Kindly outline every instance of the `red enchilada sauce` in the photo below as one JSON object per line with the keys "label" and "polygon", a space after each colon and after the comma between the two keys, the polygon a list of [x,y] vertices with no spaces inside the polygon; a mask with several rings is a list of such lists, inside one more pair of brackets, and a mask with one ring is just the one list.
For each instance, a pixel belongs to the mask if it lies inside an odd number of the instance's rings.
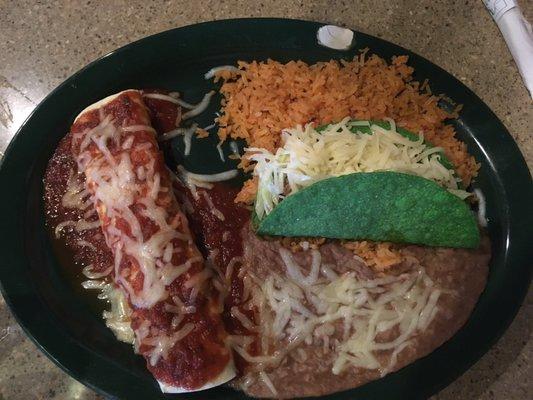
{"label": "red enchilada sauce", "polygon": [[[219,274],[225,282],[226,288],[223,316],[224,325],[228,333],[232,335],[253,335],[235,318],[231,314],[232,307],[238,307],[241,312],[254,322],[254,312],[241,308],[243,301],[243,282],[238,276],[241,263],[237,261],[243,254],[241,231],[250,218],[250,211],[241,204],[236,204],[234,200],[240,188],[223,183],[214,183],[210,189],[196,188],[195,195],[186,187],[180,184],[175,184],[176,195],[187,215],[190,228],[195,237],[195,242],[206,259],[210,259]],[[174,129],[176,118],[181,118],[181,113],[175,112],[176,107],[169,101],[144,96],[144,100],[150,112],[152,124],[159,135]],[[234,353],[235,363],[240,373],[244,370],[246,363],[241,357]],[[143,93],[149,93],[168,94],[162,90],[150,90]],[[231,274],[226,273],[230,263],[232,270]],[[251,354],[255,353],[252,348]]]}
{"label": "red enchilada sauce", "polygon": [[182,110],[180,106],[168,100],[149,97],[152,94],[160,94],[168,96],[168,91],[157,89],[145,89],[143,92],[143,100],[149,112],[152,125],[159,136],[174,129],[178,126],[181,121]]}
{"label": "red enchilada sauce", "polygon": [[[72,271],[72,265],[84,267],[92,265],[91,272],[102,273],[109,268],[110,272],[107,279],[112,280],[114,273],[112,253],[106,243],[99,226],[84,230],[77,230],[72,225],[85,217],[87,221],[95,223],[98,219],[95,212],[86,218],[93,206],[86,209],[70,208],[62,203],[63,196],[68,191],[67,183],[71,174],[81,179],[80,186],[84,185],[83,176],[78,175],[77,166],[72,153],[70,132],[60,143],[48,165],[44,181],[45,187],[45,204],[47,223],[53,236],[55,227],[64,222],[71,221],[63,230],[62,236],[54,240],[54,248],[64,250],[59,257]],[[179,341],[179,348],[173,348],[168,357],[168,361],[161,359],[152,367],[148,362],[148,367],[159,380],[172,385],[174,381],[180,386],[187,388],[196,388],[217,377],[227,363],[228,355],[215,356],[213,352],[218,349],[222,337],[217,326],[212,324],[211,319],[196,313],[185,315],[185,322],[194,324],[194,331]],[[163,302],[159,302],[152,307],[144,309],[134,308],[132,328],[137,329],[144,318],[149,320],[152,327],[165,331],[170,330],[172,316],[163,309]],[[155,126],[164,131],[179,118],[180,110],[178,106],[167,107],[164,101],[154,99],[145,101],[151,105],[150,116],[154,121],[160,121]],[[116,102],[105,110],[118,119],[126,119],[130,117]],[[153,235],[154,225],[147,221],[142,224],[143,237]],[[183,285],[183,276],[177,279],[170,287]],[[196,299],[194,306],[204,307],[202,299]],[[91,200],[88,192],[80,201]],[[132,279],[131,286],[137,286],[136,281]],[[139,349],[143,353],[143,343]],[[132,209],[135,214],[141,215]]]}
{"label": "red enchilada sauce", "polygon": [[[243,227],[250,221],[250,211],[241,204],[233,202],[240,188],[223,183],[214,183],[210,189],[196,188],[196,195],[186,187],[180,184],[174,184],[177,197],[180,201],[188,219],[190,228],[195,237],[195,242],[206,259],[211,259],[214,267],[225,282],[226,290],[222,317],[227,332],[231,335],[256,335],[243,326],[238,319],[231,315],[231,307],[238,307],[239,311],[255,323],[255,315],[253,311],[242,307],[246,299],[243,299],[243,282],[239,275],[240,262],[236,261],[243,256],[243,252],[241,232]],[[152,124],[159,135],[175,129],[175,121],[181,117],[181,111],[176,111],[176,106],[169,101],[144,96],[144,101],[149,110]],[[234,360],[238,371],[242,374],[248,363],[234,351]],[[250,354],[254,355],[259,353],[257,341],[251,344]],[[156,89],[143,92],[168,95],[167,91]],[[227,268],[234,259],[231,275],[227,273]]]}
{"label": "red enchilada sauce", "polygon": [[[75,222],[84,219],[93,223],[98,221],[97,213],[90,213],[94,206],[83,209],[71,208],[62,204],[62,198],[69,188],[67,184],[73,176],[80,188],[85,184],[83,176],[78,174],[77,166],[71,151],[72,134],[68,134],[59,144],[47,167],[44,181],[45,191],[44,195],[47,224],[60,259],[66,267],[67,275],[75,281],[74,285],[80,287],[81,268],[91,265],[91,272],[101,274],[111,270],[105,279],[112,281],[114,273],[112,253],[106,243],[100,226],[84,230],[77,230],[71,225],[65,226],[59,238],[55,238],[54,230],[57,225],[69,221]],[[210,257],[219,274],[226,277],[226,269],[233,258],[242,256],[242,240],[240,236],[241,229],[249,219],[250,211],[232,201],[239,189],[218,182],[209,190],[198,188],[196,197],[186,187],[180,187],[176,195],[193,206],[186,209],[189,222],[196,243],[205,257]],[[205,359],[202,355],[202,337],[190,334],[182,340],[181,352],[173,352],[172,363],[159,363],[150,368],[155,375],[182,382],[186,382],[188,387],[194,387],[214,377],[221,370],[216,358],[199,366],[190,361]],[[242,282],[238,277],[239,263],[234,263],[233,272],[226,283],[224,311],[222,317],[228,334],[250,334],[231,314],[231,308],[241,304],[243,291]],[[181,108],[168,101],[149,97],[142,98],[148,109],[152,125],[159,135],[174,129],[181,116]],[[165,328],[171,324],[168,314],[161,309],[162,303],[149,310],[137,310],[137,318],[132,324],[135,330],[142,315],[158,327]],[[153,227],[149,224],[143,224],[143,234],[150,236]],[[207,325],[199,328],[209,335],[218,334]],[[208,321],[200,318],[196,321],[187,321],[204,326]],[[213,214],[212,205],[223,215],[223,220]],[[244,366],[243,359],[237,358],[236,363],[240,371]],[[118,107],[111,110],[120,118],[123,111]],[[144,92],[164,94],[168,93],[159,89]],[[249,311],[242,310],[252,321],[254,316]],[[196,357],[187,357],[183,352],[192,352]],[[80,199],[84,202],[91,199],[88,194]],[[206,196],[210,198],[212,204],[208,204]]]}
{"label": "red enchilada sauce", "polygon": [[[196,188],[196,196],[188,189],[179,191],[187,195],[183,199],[191,228],[205,257],[212,259],[215,267],[226,282],[226,295],[224,305],[223,319],[227,332],[232,335],[254,335],[231,314],[232,307],[238,307],[239,311],[255,323],[255,313],[242,307],[246,299],[243,299],[243,282],[239,275],[241,264],[239,260],[243,255],[242,239],[241,234],[243,227],[249,222],[250,212],[247,208],[234,202],[235,197],[240,189],[221,183],[215,183],[211,189]],[[247,364],[238,354],[234,353],[235,363],[241,373]],[[250,354],[255,354],[257,349],[252,348]],[[209,196],[209,202],[205,196]],[[221,213],[223,219],[219,218]]]}

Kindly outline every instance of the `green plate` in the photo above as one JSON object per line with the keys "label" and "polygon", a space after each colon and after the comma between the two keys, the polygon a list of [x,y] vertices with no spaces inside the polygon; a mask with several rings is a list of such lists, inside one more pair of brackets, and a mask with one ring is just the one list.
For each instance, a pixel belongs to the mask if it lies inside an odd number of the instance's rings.
{"label": "green plate", "polygon": [[[214,66],[234,63],[238,60],[262,60],[271,58],[282,61],[300,59],[310,62],[348,57],[365,47],[385,58],[400,54],[408,54],[418,80],[429,78],[433,92],[446,94],[464,107],[458,120],[452,122],[472,153],[483,166],[476,184],[486,196],[489,231],[494,246],[488,284],[467,324],[449,341],[428,356],[391,375],[354,390],[335,394],[330,398],[399,399],[424,398],[443,388],[462,373],[486,352],[504,332],[520,307],[531,279],[532,204],[533,200],[531,176],[517,146],[503,125],[493,113],[474,93],[445,71],[419,56],[394,44],[357,32],[355,48],[346,52],[332,50],[316,45],[316,31],[321,23],[278,19],[242,19],[205,23],[164,32],[144,39],[117,50],[89,65],[63,83],[40,104],[20,129],[5,154],[0,171],[0,207],[1,213],[0,250],[2,254],[0,273],[2,292],[13,313],[26,332],[53,361],[74,377],[99,392],[113,398],[135,399],[186,398],[239,398],[245,396],[224,387],[189,395],[163,396],[145,366],[144,360],[133,354],[132,347],[118,342],[104,324],[90,299],[91,293],[80,293],[60,265],[44,226],[43,203],[43,176],[46,165],[61,137],[65,135],[75,116],[86,106],[110,94],[128,88],[161,87],[180,91],[187,100],[197,101],[213,84],[203,79],[203,74]],[[228,168],[220,162],[212,143],[196,143],[184,166],[195,172],[215,172]],[[198,120],[203,127],[213,122],[215,105]],[[179,162],[182,141],[176,140],[169,160]]]}

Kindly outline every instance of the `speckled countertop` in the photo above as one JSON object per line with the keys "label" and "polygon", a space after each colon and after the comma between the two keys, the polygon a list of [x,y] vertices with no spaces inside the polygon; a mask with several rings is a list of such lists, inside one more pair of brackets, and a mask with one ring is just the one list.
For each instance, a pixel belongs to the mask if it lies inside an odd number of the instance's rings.
{"label": "speckled countertop", "polygon": [[[0,0],[0,156],[17,129],[34,107],[58,84],[87,63],[118,47],[148,35],[172,28],[203,21],[239,17],[285,17],[322,21],[350,27],[399,44],[427,58],[456,76],[479,95],[506,125],[519,145],[531,169],[533,165],[533,103],[521,81],[519,74],[498,30],[479,0],[414,0],[392,1],[378,0],[348,1],[223,1],[111,1],[18,1]],[[435,399],[520,399],[533,398],[533,369],[530,362],[533,349],[531,337],[533,310],[533,290],[529,294],[517,317],[503,337],[485,356],[460,378],[436,396]],[[64,373],[43,355],[25,336],[0,297],[0,400],[63,399],[100,399],[97,395]],[[521,0],[521,6],[526,17],[533,23],[533,1]]]}

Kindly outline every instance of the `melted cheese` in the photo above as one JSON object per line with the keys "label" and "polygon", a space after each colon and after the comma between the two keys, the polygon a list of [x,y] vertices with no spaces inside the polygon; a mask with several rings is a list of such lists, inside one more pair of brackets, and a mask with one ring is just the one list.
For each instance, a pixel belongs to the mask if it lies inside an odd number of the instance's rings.
{"label": "melted cheese", "polygon": [[87,278],[92,279],[100,279],[109,275],[113,268],[114,267],[110,266],[105,270],[101,272],[94,272],[93,269],[93,265],[91,264],[89,265],[88,265],[82,269],[82,272]]}
{"label": "melted cheese", "polygon": [[63,207],[71,209],[75,209],[84,210],[91,206],[92,204],[89,191],[85,188],[80,180],[73,170],[71,170],[67,182],[67,187],[65,192],[61,199],[61,203]]}
{"label": "melted cheese", "polygon": [[[394,121],[390,120],[391,129],[387,130],[365,121],[352,122],[347,118],[339,123],[330,125],[319,132],[310,124],[302,128],[288,129],[283,132],[283,146],[277,149],[275,154],[261,148],[247,148],[250,160],[255,161],[254,175],[258,176],[259,182],[256,203],[256,213],[261,218],[272,211],[282,198],[323,179],[359,172],[370,172],[382,170],[396,171],[420,176],[432,180],[449,189],[455,194],[463,198],[469,194],[458,189],[458,179],[451,170],[444,167],[440,162],[440,148],[436,147],[431,148],[424,144],[422,134],[418,141],[412,141],[397,133]],[[364,124],[371,129],[372,134],[353,134],[350,129]]]}
{"label": "melted cheese", "polygon": [[202,191],[202,194],[208,205],[211,213],[212,214],[221,221],[225,221],[225,217],[221,211],[216,208],[208,192],[206,191]]}
{"label": "melted cheese", "polygon": [[80,232],[100,227],[100,221],[88,221],[83,218],[76,221],[69,220],[59,223],[55,228],[55,234],[56,238],[59,238],[63,229],[69,226],[73,227],[76,231]]}
{"label": "melted cheese", "polygon": [[[198,252],[190,254],[192,239],[186,227],[185,216],[179,212],[170,215],[167,209],[169,188],[162,186],[163,179],[155,166],[157,157],[146,157],[146,150],[154,151],[154,143],[137,141],[134,133],[140,130],[154,133],[153,128],[142,125],[117,126],[110,116],[105,116],[103,109],[104,102],[99,102],[100,123],[97,127],[75,134],[73,140],[80,146],[77,158],[78,170],[85,175],[86,187],[92,196],[91,201],[98,213],[107,245],[113,250],[114,264],[106,273],[114,272],[114,284],[93,280],[84,282],[84,287],[102,290],[99,298],[109,299],[112,309],[103,313],[106,323],[120,339],[134,344],[135,351],[144,355],[152,366],[168,356],[176,344],[194,330],[194,324],[184,322],[186,313],[196,313],[195,299],[201,292],[206,280],[211,279],[211,271],[203,270],[186,280],[186,286],[191,288],[186,304],[177,295],[170,297],[168,287],[182,274],[189,274],[193,263],[202,263],[202,257]],[[163,309],[170,321],[172,329],[162,330],[146,318],[133,332],[130,326],[131,307],[136,310],[150,308],[163,302]],[[228,380],[235,375],[233,364],[229,363],[223,373],[205,386],[217,384],[221,379]],[[181,265],[173,264],[174,254],[186,251],[189,256],[186,262]],[[162,390],[172,392],[189,390],[160,383]],[[143,227],[148,224],[156,226],[154,233],[147,234]],[[85,272],[94,278],[101,277],[88,267]],[[141,289],[132,285],[142,283]],[[140,281],[136,274],[142,275]]]}
{"label": "melted cheese", "polygon": [[[232,257],[226,268],[225,275],[224,277],[228,285],[231,283],[231,279],[233,275],[235,269],[235,265],[238,264],[242,263],[243,259],[243,258],[238,256],[236,257]],[[223,233],[230,233],[227,231]]]}
{"label": "melted cheese", "polygon": [[[257,372],[275,367],[294,349],[313,344],[322,346],[335,354],[332,372],[338,374],[351,367],[370,369],[379,369],[382,374],[389,372],[394,366],[400,353],[409,346],[414,335],[428,328],[438,311],[438,303],[441,293],[425,272],[423,267],[397,276],[388,276],[367,280],[359,279],[354,271],[339,275],[332,270],[332,266],[322,264],[321,256],[317,249],[313,251],[309,272],[305,273],[288,250],[280,249],[280,255],[286,267],[286,275],[282,276],[272,273],[265,279],[259,279],[248,271],[249,276],[254,280],[253,304],[259,311],[262,354],[252,357],[248,352],[249,343],[238,340],[232,340],[232,347],[248,362],[255,363]],[[251,331],[257,331],[249,319],[231,309],[232,315]],[[284,341],[284,346],[277,346],[278,350],[274,354],[268,351],[270,344]],[[384,363],[377,358],[384,351],[389,351],[388,362]],[[386,331],[389,336],[382,336]]]}
{"label": "melted cheese", "polygon": [[241,312],[237,306],[233,306],[230,311],[231,315],[240,322],[242,326],[252,332],[258,332],[259,330],[257,326],[243,313]]}
{"label": "melted cheese", "polygon": [[151,345],[155,347],[151,352],[150,356],[149,361],[152,366],[156,365],[160,358],[166,358],[170,349],[174,346],[176,342],[184,338],[194,329],[194,325],[191,323],[187,323],[179,330],[175,332],[170,336],[164,335],[158,335],[148,338],[144,338],[143,344]]}
{"label": "melted cheese", "polygon": [[[188,272],[193,263],[203,262],[201,255],[189,257],[183,265],[176,265],[172,263],[174,253],[183,251],[181,243],[188,247],[192,240],[189,234],[177,230],[183,223],[183,215],[169,215],[165,207],[158,204],[167,204],[165,197],[161,202],[161,193],[168,193],[168,188],[161,186],[161,176],[155,168],[155,159],[150,159],[134,166],[131,156],[154,149],[151,142],[138,143],[131,139],[138,130],[154,132],[143,125],[117,127],[109,116],[105,117],[100,109],[101,123],[94,128],[79,134],[80,152],[77,158],[78,168],[85,175],[87,188],[91,189],[93,202],[103,224],[106,242],[114,254],[114,281],[125,290],[117,291],[114,285],[101,286],[102,293],[99,297],[109,299],[112,305],[111,310],[104,313],[105,322],[121,340],[133,341],[136,352],[141,351],[151,365],[156,365],[161,358],[165,359],[176,344],[194,330],[194,324],[183,324],[185,314],[197,312],[195,306],[185,306],[178,296],[169,299],[167,287],[182,275]],[[163,300],[165,312],[171,313],[171,324],[173,331],[160,331],[146,319],[133,333],[130,327],[129,309],[126,297],[135,308],[150,308]],[[211,279],[211,271],[203,270],[186,282],[192,290],[188,302],[194,303],[206,280]],[[146,238],[141,225],[146,223],[146,219],[158,227],[154,233]],[[140,290],[132,287],[132,273],[142,273],[142,286]],[[86,288],[100,285],[86,282]],[[131,210],[136,206],[136,214]],[[139,214],[143,216],[142,223]],[[124,265],[125,259],[129,264]]]}
{"label": "melted cheese", "polygon": [[[93,203],[90,193],[83,185],[82,182],[72,169],[71,169],[67,182],[67,186],[61,200],[61,205],[67,209],[76,209],[82,211],[86,211],[82,217],[78,221],[70,220],[64,221],[56,225],[55,230],[56,239],[60,237],[61,233],[66,227],[70,227],[79,232],[97,228],[101,225],[98,220],[94,221],[89,221],[89,218],[93,216],[94,212]],[[77,242],[82,246],[93,246],[89,243],[82,240]]]}
{"label": "melted cheese", "polygon": [[[161,190],[159,173],[154,170],[154,160],[143,165],[143,171],[139,174],[139,168],[134,168],[130,157],[132,153],[146,151],[147,147],[152,147],[152,143],[129,144],[129,137],[121,141],[122,135],[141,130],[147,130],[144,125],[117,128],[109,116],[105,117],[101,115],[101,123],[94,128],[80,134],[80,153],[77,159],[79,170],[85,173],[87,184],[93,191],[94,202],[99,213],[109,224],[104,231],[107,244],[115,251],[115,279],[127,290],[131,303],[137,307],[148,308],[167,297],[166,286],[185,271],[185,267],[175,267],[162,260],[168,257],[169,244],[176,239],[188,242],[192,238],[187,234],[176,231],[180,219],[168,221],[169,217],[165,208],[157,205],[156,201]],[[134,290],[120,269],[121,263],[125,255],[135,261],[143,275],[143,288],[139,291]],[[143,237],[141,224],[131,209],[132,204],[142,203],[145,207],[143,215],[158,226],[157,232],[147,239]],[[110,143],[128,143],[128,148],[112,155],[108,147]],[[95,143],[102,156],[91,154],[90,143]],[[116,225],[118,221],[127,224],[129,233]],[[158,267],[158,263],[162,263],[162,267]]]}
{"label": "melted cheese", "polygon": [[134,333],[130,324],[131,309],[123,292],[113,284],[103,280],[98,280],[111,272],[112,267],[100,274],[92,272],[91,267],[89,266],[84,268],[83,273],[91,280],[83,282],[82,285],[85,289],[96,289],[100,291],[98,298],[103,300],[107,300],[110,306],[109,310],[102,311],[106,326],[114,333],[118,340],[132,344],[134,343]]}
{"label": "melted cheese", "polygon": [[259,374],[259,376],[261,380],[269,389],[273,395],[273,396],[277,396],[278,394],[276,389],[271,380],[266,372],[262,371],[260,371]]}
{"label": "melted cheese", "polygon": [[[109,310],[103,311],[103,317],[108,328],[114,333],[118,340],[128,343],[133,343],[134,339],[134,334],[130,324],[131,309],[123,292],[114,285],[102,279],[109,275],[113,269],[113,265],[101,272],[93,272],[93,265],[88,265],[83,268],[82,273],[90,280],[82,282],[82,287],[86,289],[95,289],[100,291],[98,298],[107,301],[110,306]],[[61,230],[68,226],[72,226],[76,231],[83,231],[100,227],[100,221],[89,221],[86,219],[94,215],[93,201],[88,190],[84,186],[78,176],[72,170],[68,178],[66,190],[61,200],[62,206],[69,209],[88,210],[79,221],[65,221],[57,225],[55,229],[56,237],[59,237]],[[88,248],[93,252],[97,250],[93,244],[85,240],[81,239],[76,242],[79,246]]]}

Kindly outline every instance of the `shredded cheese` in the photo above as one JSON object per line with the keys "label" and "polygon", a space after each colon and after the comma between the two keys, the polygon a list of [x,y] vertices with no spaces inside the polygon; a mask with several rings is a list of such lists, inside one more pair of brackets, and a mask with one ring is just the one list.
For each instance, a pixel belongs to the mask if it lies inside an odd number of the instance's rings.
{"label": "shredded cheese", "polygon": [[166,358],[169,351],[175,343],[185,337],[194,329],[194,325],[191,323],[186,323],[181,329],[174,333],[170,336],[164,335],[159,335],[152,337],[146,338],[142,338],[144,339],[143,343],[154,346],[154,348],[151,353],[149,361],[152,366],[156,365],[160,358]]}
{"label": "shredded cheese", "polygon": [[206,73],[204,74],[204,78],[207,80],[214,78],[217,74],[221,72],[226,71],[233,73],[239,73],[240,71],[237,67],[230,65],[221,65],[223,66],[218,66],[211,69]]}
{"label": "shredded cheese", "polygon": [[[215,174],[198,174],[187,171],[183,166],[178,166],[178,174],[180,179],[190,190],[194,198],[198,201],[199,195],[196,189],[198,187],[206,189],[210,189],[213,187],[212,183],[224,181],[231,179],[238,175],[238,170],[231,170]],[[213,205],[214,212],[222,221],[224,217],[220,211],[216,210]],[[209,204],[210,199],[205,198]]]}
{"label": "shredded cheese", "polygon": [[[93,188],[93,195],[96,208],[105,214],[110,223],[105,230],[107,244],[114,248],[115,258],[115,280],[125,288],[133,305],[142,308],[150,307],[169,296],[164,287],[178,277],[186,267],[177,267],[163,261],[167,245],[175,239],[189,241],[191,238],[176,229],[180,222],[177,218],[169,222],[167,210],[156,203],[161,189],[161,177],[154,167],[154,160],[144,165],[142,175],[138,170],[133,168],[130,154],[145,151],[149,143],[141,143],[133,146],[131,150],[122,150],[112,156],[107,144],[112,142],[121,143],[120,138],[125,132],[131,132],[133,128],[141,130],[146,128],[142,125],[131,127],[127,129],[115,127],[111,118],[102,116],[101,122],[98,126],[80,134],[80,151],[77,161],[79,171],[85,173],[87,185]],[[121,262],[124,257],[131,257],[136,261],[143,275],[143,284],[140,291],[134,290],[120,269]],[[142,203],[145,208],[143,212],[145,217],[153,221],[159,227],[158,231],[148,238],[144,238],[139,220],[129,207],[135,202]],[[100,157],[91,156],[90,143],[95,143],[102,154]],[[117,220],[127,223],[131,234],[126,233],[115,225]],[[99,221],[94,221],[94,227],[99,226]],[[139,184],[142,178],[143,185]]]}
{"label": "shredded cheese", "polygon": [[180,101],[176,98],[172,96],[158,93],[143,93],[143,97],[148,98],[159,100],[162,100],[170,102],[174,104],[180,105]]}
{"label": "shredded cheese", "polygon": [[239,150],[237,142],[232,140],[229,143],[230,148],[234,157],[240,157]]}
{"label": "shredded cheese", "polygon": [[164,141],[169,140],[181,135],[183,137],[184,149],[184,156],[188,156],[190,153],[192,145],[192,137],[194,133],[198,128],[198,124],[194,123],[190,127],[186,128],[177,128],[163,134],[157,139],[160,141]]}
{"label": "shredded cheese", "polygon": [[[180,213],[170,214],[167,209],[169,190],[163,183],[164,179],[156,166],[157,156],[143,157],[140,163],[138,155],[148,150],[155,151],[153,142],[131,140],[131,132],[142,130],[154,133],[152,129],[143,125],[116,126],[111,116],[106,116],[100,108],[100,122],[96,127],[74,134],[73,141],[79,144],[79,152],[76,158],[79,171],[84,174],[86,187],[92,195],[90,200],[101,218],[89,224],[102,225],[107,245],[114,251],[114,265],[101,273],[95,273],[89,265],[84,271],[91,280],[84,282],[83,287],[102,290],[98,298],[108,299],[112,309],[103,313],[106,323],[120,339],[134,344],[134,348],[146,357],[151,365],[155,365],[167,356],[176,343],[194,331],[194,324],[183,322],[186,314],[198,312],[195,305],[185,305],[178,296],[170,296],[167,287],[184,274],[192,275],[186,282],[185,287],[191,289],[187,304],[195,304],[197,298],[202,292],[207,280],[211,279],[212,273],[208,268],[191,274],[192,265],[203,261],[201,254],[189,254],[183,265],[176,265],[174,255],[191,246],[192,238],[183,223],[184,215]],[[151,308],[161,302],[170,322],[173,331],[164,330],[152,325],[151,320],[145,320],[133,331],[130,325],[130,304],[135,310]],[[154,224],[157,228],[148,235],[142,227],[147,223]],[[99,279],[113,272],[114,284]],[[78,200],[74,196],[85,196],[73,189],[70,204]],[[66,225],[76,226],[81,222],[67,221]],[[142,280],[136,280],[137,273],[142,276]],[[64,227],[58,226],[59,231]],[[134,155],[137,161],[133,162]]]}
{"label": "shredded cheese", "polygon": [[[286,276],[270,273],[266,279],[260,279],[247,270],[254,283],[252,301],[259,311],[261,354],[252,357],[246,348],[250,345],[241,341],[232,341],[232,347],[249,362],[256,365],[256,371],[264,371],[276,367],[291,352],[310,344],[321,345],[335,353],[332,373],[339,374],[351,367],[377,369],[383,374],[393,369],[401,352],[409,346],[414,335],[428,328],[438,311],[438,301],[442,293],[425,272],[424,267],[396,276],[386,276],[367,280],[358,278],[355,272],[349,272],[339,275],[333,270],[334,266],[323,264],[319,250],[313,250],[310,268],[305,273],[288,250],[280,249],[280,254],[286,269]],[[245,319],[232,309],[232,315],[250,330],[258,329],[250,325],[251,321]],[[385,363],[377,356],[388,350],[389,355]],[[272,343],[277,343],[278,350],[273,353],[268,350]],[[383,336],[386,331],[389,335]]]}
{"label": "shredded cheese", "polygon": [[[131,344],[134,340],[134,334],[130,324],[130,320],[131,310],[124,293],[111,283],[103,279],[109,275],[113,269],[112,265],[100,272],[93,271],[93,264],[83,267],[82,272],[89,280],[82,282],[82,287],[86,289],[95,289],[100,291],[98,298],[103,300],[107,300],[110,305],[110,309],[103,312],[103,317],[108,328],[114,333],[118,340]],[[68,226],[72,226],[75,230],[80,231],[99,228],[101,223],[98,220],[94,221],[87,221],[87,218],[94,215],[93,201],[88,190],[84,188],[79,178],[72,170],[67,181],[67,188],[61,200],[62,206],[69,209],[89,210],[85,213],[84,218],[77,221],[64,221],[56,226],[55,231],[56,237],[59,237],[61,230]],[[92,243],[80,238],[77,242],[79,246],[88,248],[92,251],[98,250]],[[130,144],[122,148],[130,148]]]}
{"label": "shredded cheese", "polygon": [[[209,183],[220,182],[232,179],[238,175],[238,170],[235,169],[213,174],[198,174],[187,171],[183,166],[178,166],[178,171],[180,176],[182,180],[187,181],[192,180],[198,183],[198,182]],[[199,184],[195,186],[200,186]]]}
{"label": "shredded cheese", "polygon": [[84,210],[93,204],[92,203],[89,191],[84,187],[73,170],[71,170],[67,182],[67,187],[65,192],[61,199],[61,203],[63,207],[71,209],[75,209]]}
{"label": "shredded cheese", "polygon": [[222,142],[219,142],[216,147],[220,158],[222,162],[225,162],[225,158],[222,147]]}
{"label": "shredded cheese", "polygon": [[223,213],[215,207],[215,206],[208,192],[206,191],[202,191],[202,194],[208,205],[211,213],[213,215],[221,221],[225,221],[225,217]]}
{"label": "shredded cheese", "polygon": [[487,227],[488,224],[486,214],[486,202],[485,197],[480,189],[474,189],[474,192],[478,200],[478,213],[477,213],[479,225],[483,227]]}
{"label": "shredded cheese", "polygon": [[182,115],[182,119],[185,120],[191,118],[200,114],[206,110],[209,105],[211,98],[215,93],[215,91],[211,91],[204,95],[204,96],[202,100],[195,106],[191,110],[187,112]]}
{"label": "shredded cheese", "polygon": [[[364,121],[351,122],[349,117],[338,123],[330,125],[319,132],[311,124],[283,131],[283,146],[279,147],[274,154],[264,148],[247,148],[250,160],[255,162],[254,174],[259,180],[255,210],[259,218],[269,213],[284,197],[325,178],[360,172],[370,172],[382,170],[390,170],[417,175],[432,180],[449,189],[455,194],[463,198],[469,194],[458,190],[459,179],[455,176],[453,171],[446,168],[440,163],[440,148],[425,146],[422,134],[416,142],[404,137],[397,132],[394,121],[390,121],[392,129],[388,130]],[[352,133],[350,129],[363,124],[370,128],[373,134]]]}

